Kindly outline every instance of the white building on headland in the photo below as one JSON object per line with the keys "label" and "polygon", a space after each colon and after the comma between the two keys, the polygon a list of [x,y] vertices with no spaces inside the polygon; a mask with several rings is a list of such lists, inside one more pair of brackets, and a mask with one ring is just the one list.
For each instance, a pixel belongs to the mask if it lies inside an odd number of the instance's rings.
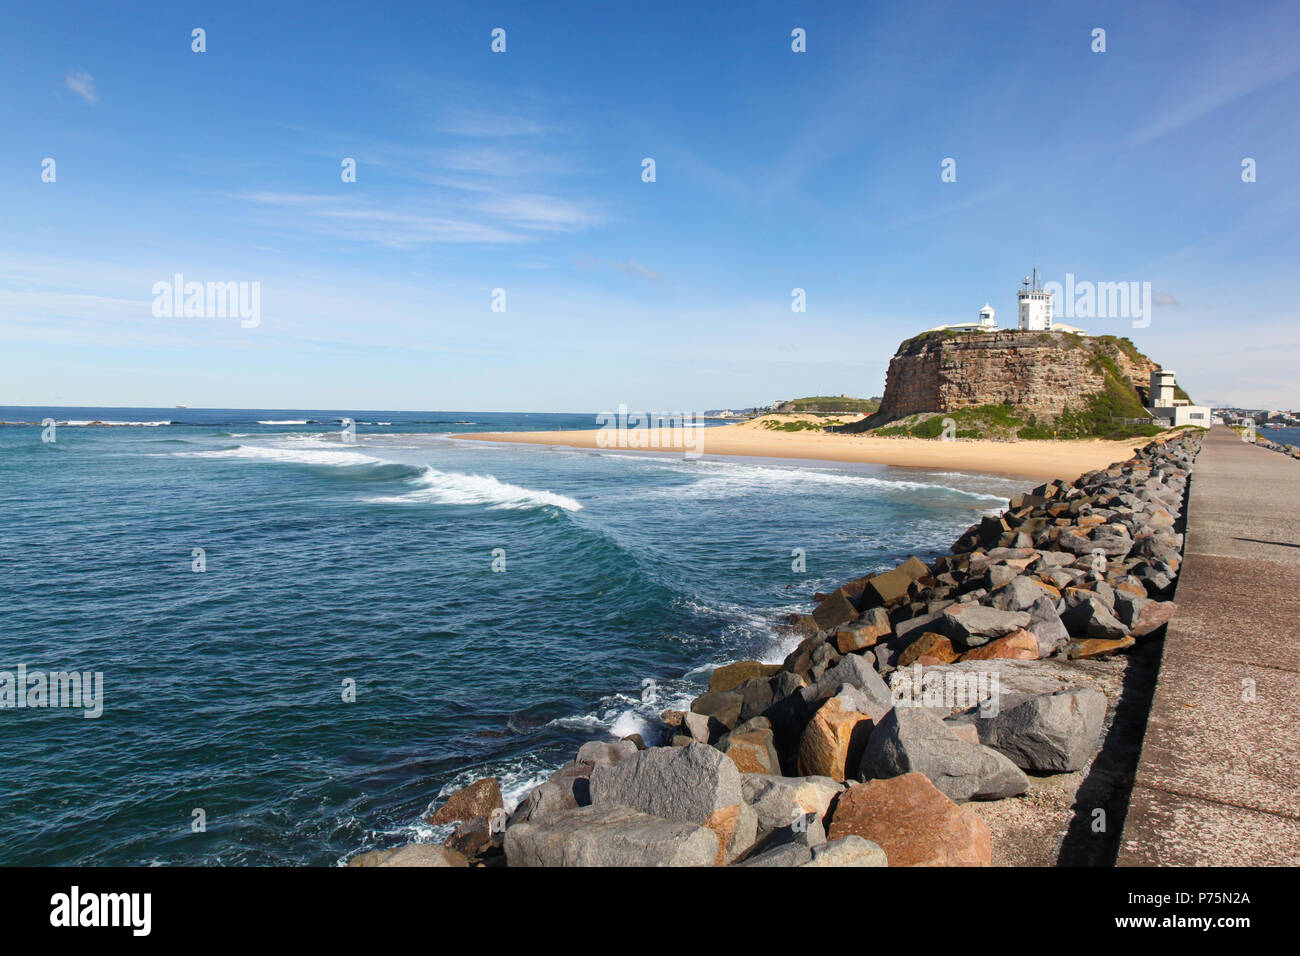
{"label": "white building on headland", "polygon": [[[1054,321],[1054,295],[1039,286],[1035,267],[1032,278],[1026,276],[1018,293],[1019,307],[1019,328],[1023,331],[1048,331],[1081,335],[1087,335],[1086,329]],[[979,311],[976,321],[945,324],[930,328],[926,332],[952,332],[957,333],[998,332],[994,307],[987,303]]]}
{"label": "white building on headland", "polygon": [[1212,412],[1209,407],[1192,405],[1188,400],[1175,398],[1176,384],[1176,373],[1171,370],[1157,369],[1150,374],[1148,398],[1148,410],[1153,418],[1165,420],[1171,427],[1190,425],[1208,428],[1211,423]]}
{"label": "white building on headland", "polygon": [[1026,276],[1022,281],[1022,286],[1017,295],[1019,308],[1019,328],[1023,331],[1053,331],[1053,293],[1043,291],[1039,285],[1035,267],[1032,278]]}
{"label": "white building on headland", "polygon": [[962,332],[997,332],[997,325],[995,317],[995,311],[988,302],[980,309],[976,320],[972,322],[946,324],[927,330],[929,332],[941,331]]}

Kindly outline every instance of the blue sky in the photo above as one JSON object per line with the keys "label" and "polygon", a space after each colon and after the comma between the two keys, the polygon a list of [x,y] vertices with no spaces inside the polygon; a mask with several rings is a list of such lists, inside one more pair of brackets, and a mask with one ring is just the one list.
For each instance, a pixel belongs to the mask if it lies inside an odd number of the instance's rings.
{"label": "blue sky", "polygon": [[[898,341],[938,323],[969,320],[987,299],[1012,323],[1018,282],[1035,265],[1048,280],[1149,281],[1164,302],[1145,329],[1119,319],[1077,324],[1132,338],[1201,401],[1299,407],[1300,9],[1295,4],[1087,3],[819,4],[21,4],[5,1],[0,16],[0,404],[596,411],[605,408],[703,409],[821,393],[878,394]],[[260,282],[262,322],[153,316],[153,286],[178,272],[188,280]],[[807,53],[791,52],[792,28],[807,30]],[[357,159],[357,182],[341,182],[342,158]],[[192,28],[206,29],[207,52],[191,52]],[[807,312],[791,312],[792,288],[806,289]],[[941,182],[940,162],[956,159],[957,182]],[[1241,182],[1242,158],[1256,160],[1257,182]],[[642,182],[642,158],[655,158],[657,182]],[[489,49],[495,27],[506,29],[506,53]],[[41,182],[43,158],[56,160],[56,182]],[[1106,29],[1106,53],[1091,52],[1095,27]],[[506,289],[506,312],[490,310],[495,288]]]}

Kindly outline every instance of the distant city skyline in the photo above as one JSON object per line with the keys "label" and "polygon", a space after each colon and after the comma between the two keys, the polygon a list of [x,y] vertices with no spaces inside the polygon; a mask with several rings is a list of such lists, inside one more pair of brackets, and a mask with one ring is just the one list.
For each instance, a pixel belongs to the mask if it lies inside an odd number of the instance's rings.
{"label": "distant city skyline", "polygon": [[[1035,267],[1042,282],[1150,283],[1153,308],[1144,327],[1126,319],[1068,318],[1092,333],[1128,336],[1202,404],[1284,409],[1300,408],[1299,205],[1300,10],[1293,4],[1052,4],[1027,17],[1011,4],[717,9],[670,2],[627,13],[600,6],[497,4],[487,11],[399,3],[375,9],[288,3],[265,9],[180,11],[163,4],[130,19],[101,6],[67,11],[5,2],[6,56],[0,63],[0,206],[0,405],[593,412],[621,405],[653,410],[755,407],[806,394],[880,395],[898,342],[937,325],[973,320],[987,300],[1002,327],[1014,326],[1018,283]],[[156,309],[157,289],[177,277],[205,284],[257,284],[258,320]],[[805,31],[806,52],[791,50],[794,29]],[[505,52],[491,50],[496,28],[504,30]]]}

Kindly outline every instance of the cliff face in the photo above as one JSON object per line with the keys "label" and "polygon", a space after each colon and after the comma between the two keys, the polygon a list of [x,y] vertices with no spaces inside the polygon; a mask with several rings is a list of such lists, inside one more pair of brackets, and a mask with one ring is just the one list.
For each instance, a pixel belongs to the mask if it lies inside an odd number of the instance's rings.
{"label": "cliff face", "polygon": [[1054,418],[1067,408],[1083,408],[1091,397],[1106,389],[1105,368],[1108,364],[1144,393],[1151,371],[1158,367],[1125,341],[1111,337],[1086,337],[1063,333],[1004,331],[994,333],[930,334],[905,341],[890,362],[884,398],[872,425],[923,412],[949,412],[965,407],[1007,403],[1024,415],[1046,420]]}

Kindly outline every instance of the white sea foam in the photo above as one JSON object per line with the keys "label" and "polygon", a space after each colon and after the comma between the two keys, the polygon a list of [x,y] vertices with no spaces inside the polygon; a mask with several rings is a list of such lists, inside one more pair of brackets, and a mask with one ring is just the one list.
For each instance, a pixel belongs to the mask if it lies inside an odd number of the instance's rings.
{"label": "white sea foam", "polygon": [[559,767],[545,761],[535,754],[529,753],[517,759],[499,764],[466,769],[455,775],[444,784],[437,797],[427,808],[426,813],[436,810],[441,803],[454,792],[486,776],[493,776],[497,778],[502,794],[504,809],[511,814],[522,799],[532,790],[551,776]]}
{"label": "white sea foam", "polygon": [[664,497],[721,498],[748,492],[760,492],[777,487],[797,485],[803,487],[836,487],[872,489],[887,493],[936,493],[970,498],[972,503],[1006,501],[1003,496],[938,483],[877,477],[849,472],[806,468],[724,464],[719,468],[711,467],[719,463],[705,462],[698,481],[684,488],[676,487],[663,489],[661,493]]}
{"label": "white sea foam", "polygon": [[687,710],[703,688],[694,683],[679,679],[656,681],[653,692],[643,698],[627,694],[613,694],[602,699],[589,713],[572,715],[550,721],[549,726],[596,735],[609,734],[617,740],[632,734],[640,734],[648,742],[652,742],[659,737],[663,726],[659,716],[665,709]]}
{"label": "white sea foam", "polygon": [[176,453],[175,457],[264,460],[307,465],[349,466],[387,464],[380,459],[352,451],[309,450],[301,448],[281,448],[241,445],[236,448],[205,451]]}
{"label": "white sea foam", "polygon": [[72,420],[63,422],[56,422],[60,426],[82,427],[94,425],[99,426],[124,426],[147,427],[156,427],[172,425],[172,421],[127,421],[105,420]]}
{"label": "white sea foam", "polygon": [[258,424],[265,425],[304,425],[308,423],[307,420],[258,420]]}
{"label": "white sea foam", "polygon": [[[986,501],[1006,501],[1004,496],[936,482],[888,478],[862,474],[847,470],[814,468],[699,459],[687,460],[671,456],[636,455],[623,452],[596,452],[609,460],[649,464],[699,477],[699,481],[688,487],[674,486],[649,493],[666,497],[683,497],[715,498],[751,491],[760,491],[777,486],[797,484],[870,488],[895,492],[927,491],[953,494]],[[958,472],[947,472],[943,476],[983,480]]]}
{"label": "white sea foam", "polygon": [[582,509],[582,504],[570,497],[546,491],[540,491],[500,481],[494,476],[445,472],[427,467],[420,475],[409,480],[412,490],[401,495],[367,498],[368,503],[397,504],[422,504],[485,505],[493,509],[521,510],[550,506],[573,512]]}

